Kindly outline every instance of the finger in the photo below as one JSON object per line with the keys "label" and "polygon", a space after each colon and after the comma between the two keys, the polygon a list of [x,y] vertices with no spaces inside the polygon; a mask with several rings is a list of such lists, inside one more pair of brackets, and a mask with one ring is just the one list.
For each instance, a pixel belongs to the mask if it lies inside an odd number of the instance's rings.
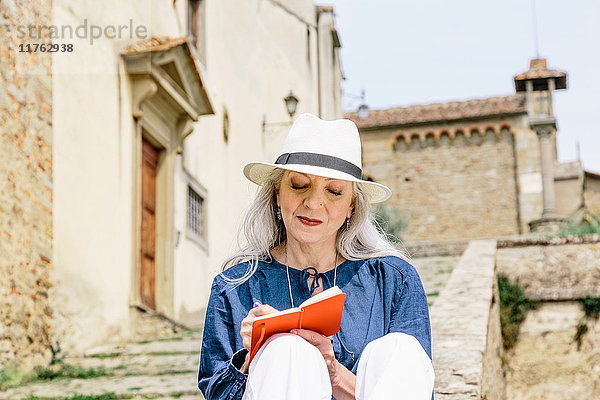
{"label": "finger", "polygon": [[250,314],[251,312],[254,317],[257,317],[270,314],[277,312],[278,312],[278,310],[271,306],[267,304],[254,308],[249,311]]}
{"label": "finger", "polygon": [[290,332],[299,336],[303,338],[310,343],[317,347],[321,347],[326,346],[331,344],[330,340],[326,337],[316,332],[311,330],[301,329],[294,329],[290,331]]}
{"label": "finger", "polygon": [[241,330],[250,330],[253,324],[253,319],[255,318],[246,318],[242,320],[241,326]]}

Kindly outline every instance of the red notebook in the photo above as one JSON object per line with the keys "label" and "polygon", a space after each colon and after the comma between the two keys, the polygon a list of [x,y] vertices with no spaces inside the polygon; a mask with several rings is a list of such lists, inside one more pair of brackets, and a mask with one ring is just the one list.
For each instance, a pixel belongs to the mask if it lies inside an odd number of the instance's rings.
{"label": "red notebook", "polygon": [[331,336],[339,332],[344,305],[345,295],[337,286],[334,286],[308,299],[298,307],[292,308],[256,318],[253,323],[251,346],[249,361],[250,363],[258,350],[267,339],[274,334],[284,332],[288,332],[292,329],[305,329],[312,330],[326,336]]}

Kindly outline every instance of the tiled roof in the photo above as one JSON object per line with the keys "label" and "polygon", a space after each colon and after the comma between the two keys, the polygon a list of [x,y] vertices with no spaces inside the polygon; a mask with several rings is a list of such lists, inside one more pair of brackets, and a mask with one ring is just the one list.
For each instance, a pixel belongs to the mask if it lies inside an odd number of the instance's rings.
{"label": "tiled roof", "polygon": [[332,12],[334,11],[334,7],[329,5],[317,5],[316,8],[318,12]]}
{"label": "tiled roof", "polygon": [[367,119],[360,119],[357,112],[347,113],[345,117],[354,121],[360,129],[423,124],[444,121],[460,120],[527,113],[525,96],[521,94],[511,95],[511,96],[469,100],[465,101],[417,105],[379,110],[370,110]]}
{"label": "tiled roof", "polygon": [[565,77],[567,73],[560,71],[546,68],[546,59],[542,59],[540,60],[532,60],[529,70],[518,75],[513,79],[518,80],[538,79],[542,78],[552,78]]}
{"label": "tiled roof", "polygon": [[587,169],[584,173],[586,177],[586,178],[599,179],[600,181],[600,173],[593,172],[591,171],[587,171]]}
{"label": "tiled roof", "polygon": [[517,75],[514,78],[515,85],[517,91],[526,91],[525,81],[536,81],[534,85],[534,90],[539,86],[538,90],[547,90],[546,80],[553,78],[555,79],[555,89],[565,89],[567,85],[566,80],[567,74],[562,71],[547,68],[546,59],[534,59],[530,60],[530,69],[527,71]]}
{"label": "tiled roof", "polygon": [[205,107],[203,114],[210,114],[214,113],[209,97],[203,82],[201,71],[192,54],[190,45],[187,37],[173,38],[166,36],[155,36],[149,39],[136,42],[125,48],[121,53],[126,59],[133,59],[141,57],[152,57],[151,53],[170,50],[180,46],[187,59],[198,84],[196,95],[198,96],[196,107],[202,103]]}
{"label": "tiled roof", "polygon": [[145,52],[166,50],[188,42],[187,37],[177,38],[171,38],[167,36],[156,36],[149,39],[141,41],[134,43],[126,48],[122,53],[123,54],[141,53]]}

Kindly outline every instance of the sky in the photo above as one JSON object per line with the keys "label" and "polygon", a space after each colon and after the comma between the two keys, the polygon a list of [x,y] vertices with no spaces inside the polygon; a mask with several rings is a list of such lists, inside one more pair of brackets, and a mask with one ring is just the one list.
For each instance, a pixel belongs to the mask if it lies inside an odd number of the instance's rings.
{"label": "sky", "polygon": [[537,0],[532,8],[532,0],[511,0],[493,1],[471,0],[331,0],[316,2],[323,5],[333,5],[338,33],[342,42],[341,57],[344,74],[344,111],[355,111],[361,101],[357,98],[364,89],[366,103],[373,109],[509,95],[515,93],[513,76],[529,69],[529,60],[537,55],[547,59],[549,68],[568,72],[568,89],[555,92],[554,103],[558,129],[557,137],[559,161],[573,161],[578,159],[577,145],[585,170],[600,173],[600,37],[600,0]]}

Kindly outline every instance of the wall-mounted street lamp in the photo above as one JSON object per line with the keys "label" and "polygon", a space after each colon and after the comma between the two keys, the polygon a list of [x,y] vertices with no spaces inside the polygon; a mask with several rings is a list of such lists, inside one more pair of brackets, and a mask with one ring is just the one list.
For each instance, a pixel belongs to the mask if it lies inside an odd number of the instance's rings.
{"label": "wall-mounted street lamp", "polygon": [[290,93],[283,99],[288,113],[290,117],[290,121],[286,122],[282,122],[266,123],[266,118],[264,115],[263,118],[262,129],[264,133],[267,126],[286,126],[291,125],[293,116],[295,115],[299,101],[299,100],[290,89]]}
{"label": "wall-mounted street lamp", "polygon": [[293,93],[291,90],[290,93],[284,99],[284,101],[286,105],[287,110],[290,116],[290,118],[292,118],[296,111],[299,100],[298,99]]}

